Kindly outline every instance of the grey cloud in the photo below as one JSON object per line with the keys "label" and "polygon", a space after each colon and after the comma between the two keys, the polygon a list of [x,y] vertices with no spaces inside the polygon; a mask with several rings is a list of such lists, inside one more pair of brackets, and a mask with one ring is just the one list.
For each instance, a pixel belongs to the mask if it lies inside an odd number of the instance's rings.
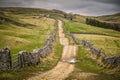
{"label": "grey cloud", "polygon": [[98,15],[109,14],[113,13],[120,12],[120,0],[0,0],[0,4],[1,8],[2,6],[6,7],[4,6],[21,7],[34,7],[41,8],[54,9],[58,9],[69,12],[78,13],[85,15]]}
{"label": "grey cloud", "polygon": [[115,5],[120,6],[120,0],[93,0],[95,1],[104,3],[108,3],[109,5],[109,3]]}

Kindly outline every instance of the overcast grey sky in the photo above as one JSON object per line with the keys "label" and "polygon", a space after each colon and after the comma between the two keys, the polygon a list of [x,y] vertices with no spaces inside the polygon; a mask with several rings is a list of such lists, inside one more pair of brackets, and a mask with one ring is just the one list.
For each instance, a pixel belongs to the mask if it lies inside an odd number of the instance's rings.
{"label": "overcast grey sky", "polygon": [[120,0],[0,0],[0,7],[31,7],[40,8],[55,9],[63,10],[63,11],[76,13],[84,15],[95,15],[93,16],[100,15],[111,14],[115,13],[120,12]]}

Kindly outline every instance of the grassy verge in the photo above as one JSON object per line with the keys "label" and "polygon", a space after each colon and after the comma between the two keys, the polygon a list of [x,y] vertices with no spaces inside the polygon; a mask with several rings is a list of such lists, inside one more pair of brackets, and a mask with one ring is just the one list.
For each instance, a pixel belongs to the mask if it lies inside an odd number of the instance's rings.
{"label": "grassy verge", "polygon": [[39,71],[39,74],[45,71],[49,70],[55,66],[60,58],[61,57],[62,49],[63,46],[59,44],[58,36],[56,40],[53,44],[53,51],[48,55],[49,56],[43,59],[42,60],[40,64],[36,66],[34,66],[26,67],[20,70],[16,71],[7,71],[3,72],[5,71],[0,71],[0,80],[22,80],[27,78],[31,76],[33,76],[37,74],[38,74]]}
{"label": "grassy verge", "polygon": [[90,55],[88,51],[85,51],[87,50],[83,47],[79,47],[78,49],[78,53],[76,57],[78,58],[76,59],[80,61],[75,64],[75,69],[70,75],[67,79],[66,77],[66,80],[119,80],[120,78],[119,72],[116,72],[112,70],[107,70],[100,67],[98,65],[95,60],[93,60],[89,57]]}
{"label": "grassy verge", "polygon": [[96,73],[101,72],[102,68],[98,67],[98,65],[95,60],[91,59],[90,54],[87,50],[86,52],[86,49],[84,47],[80,47],[79,45],[78,49],[78,53],[76,57],[78,61],[79,59],[79,62],[75,64],[76,68],[78,68],[85,72],[92,72]]}

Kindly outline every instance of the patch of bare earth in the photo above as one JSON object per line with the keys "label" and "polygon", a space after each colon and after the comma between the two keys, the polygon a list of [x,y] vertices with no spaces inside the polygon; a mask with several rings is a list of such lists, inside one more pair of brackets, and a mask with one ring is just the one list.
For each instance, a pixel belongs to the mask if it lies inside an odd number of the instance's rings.
{"label": "patch of bare earth", "polygon": [[62,21],[59,20],[58,25],[59,29],[58,33],[59,32],[60,45],[61,44],[64,46],[61,59],[55,67],[49,71],[46,72],[41,74],[36,74],[38,75],[29,78],[28,80],[64,80],[67,76],[68,78],[68,76],[74,69],[74,64],[71,64],[67,62],[63,61],[64,60],[68,60],[75,57],[77,48],[75,45],[69,45],[69,41],[66,37],[65,39],[65,34],[63,32]]}

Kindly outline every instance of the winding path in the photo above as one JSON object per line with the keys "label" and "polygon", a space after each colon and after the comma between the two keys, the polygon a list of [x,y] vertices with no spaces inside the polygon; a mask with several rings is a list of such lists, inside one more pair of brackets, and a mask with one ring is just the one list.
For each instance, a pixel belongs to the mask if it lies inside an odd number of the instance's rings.
{"label": "winding path", "polygon": [[69,45],[69,41],[66,37],[65,39],[65,34],[63,32],[63,26],[62,21],[58,20],[59,34],[60,44],[62,44],[64,46],[61,59],[54,68],[49,71],[46,72],[42,74],[39,74],[35,76],[29,78],[28,80],[64,80],[67,76],[68,78],[68,76],[74,69],[74,64],[71,64],[67,62],[63,62],[66,60],[68,60],[74,58],[76,56],[76,52],[77,48],[75,45]]}

